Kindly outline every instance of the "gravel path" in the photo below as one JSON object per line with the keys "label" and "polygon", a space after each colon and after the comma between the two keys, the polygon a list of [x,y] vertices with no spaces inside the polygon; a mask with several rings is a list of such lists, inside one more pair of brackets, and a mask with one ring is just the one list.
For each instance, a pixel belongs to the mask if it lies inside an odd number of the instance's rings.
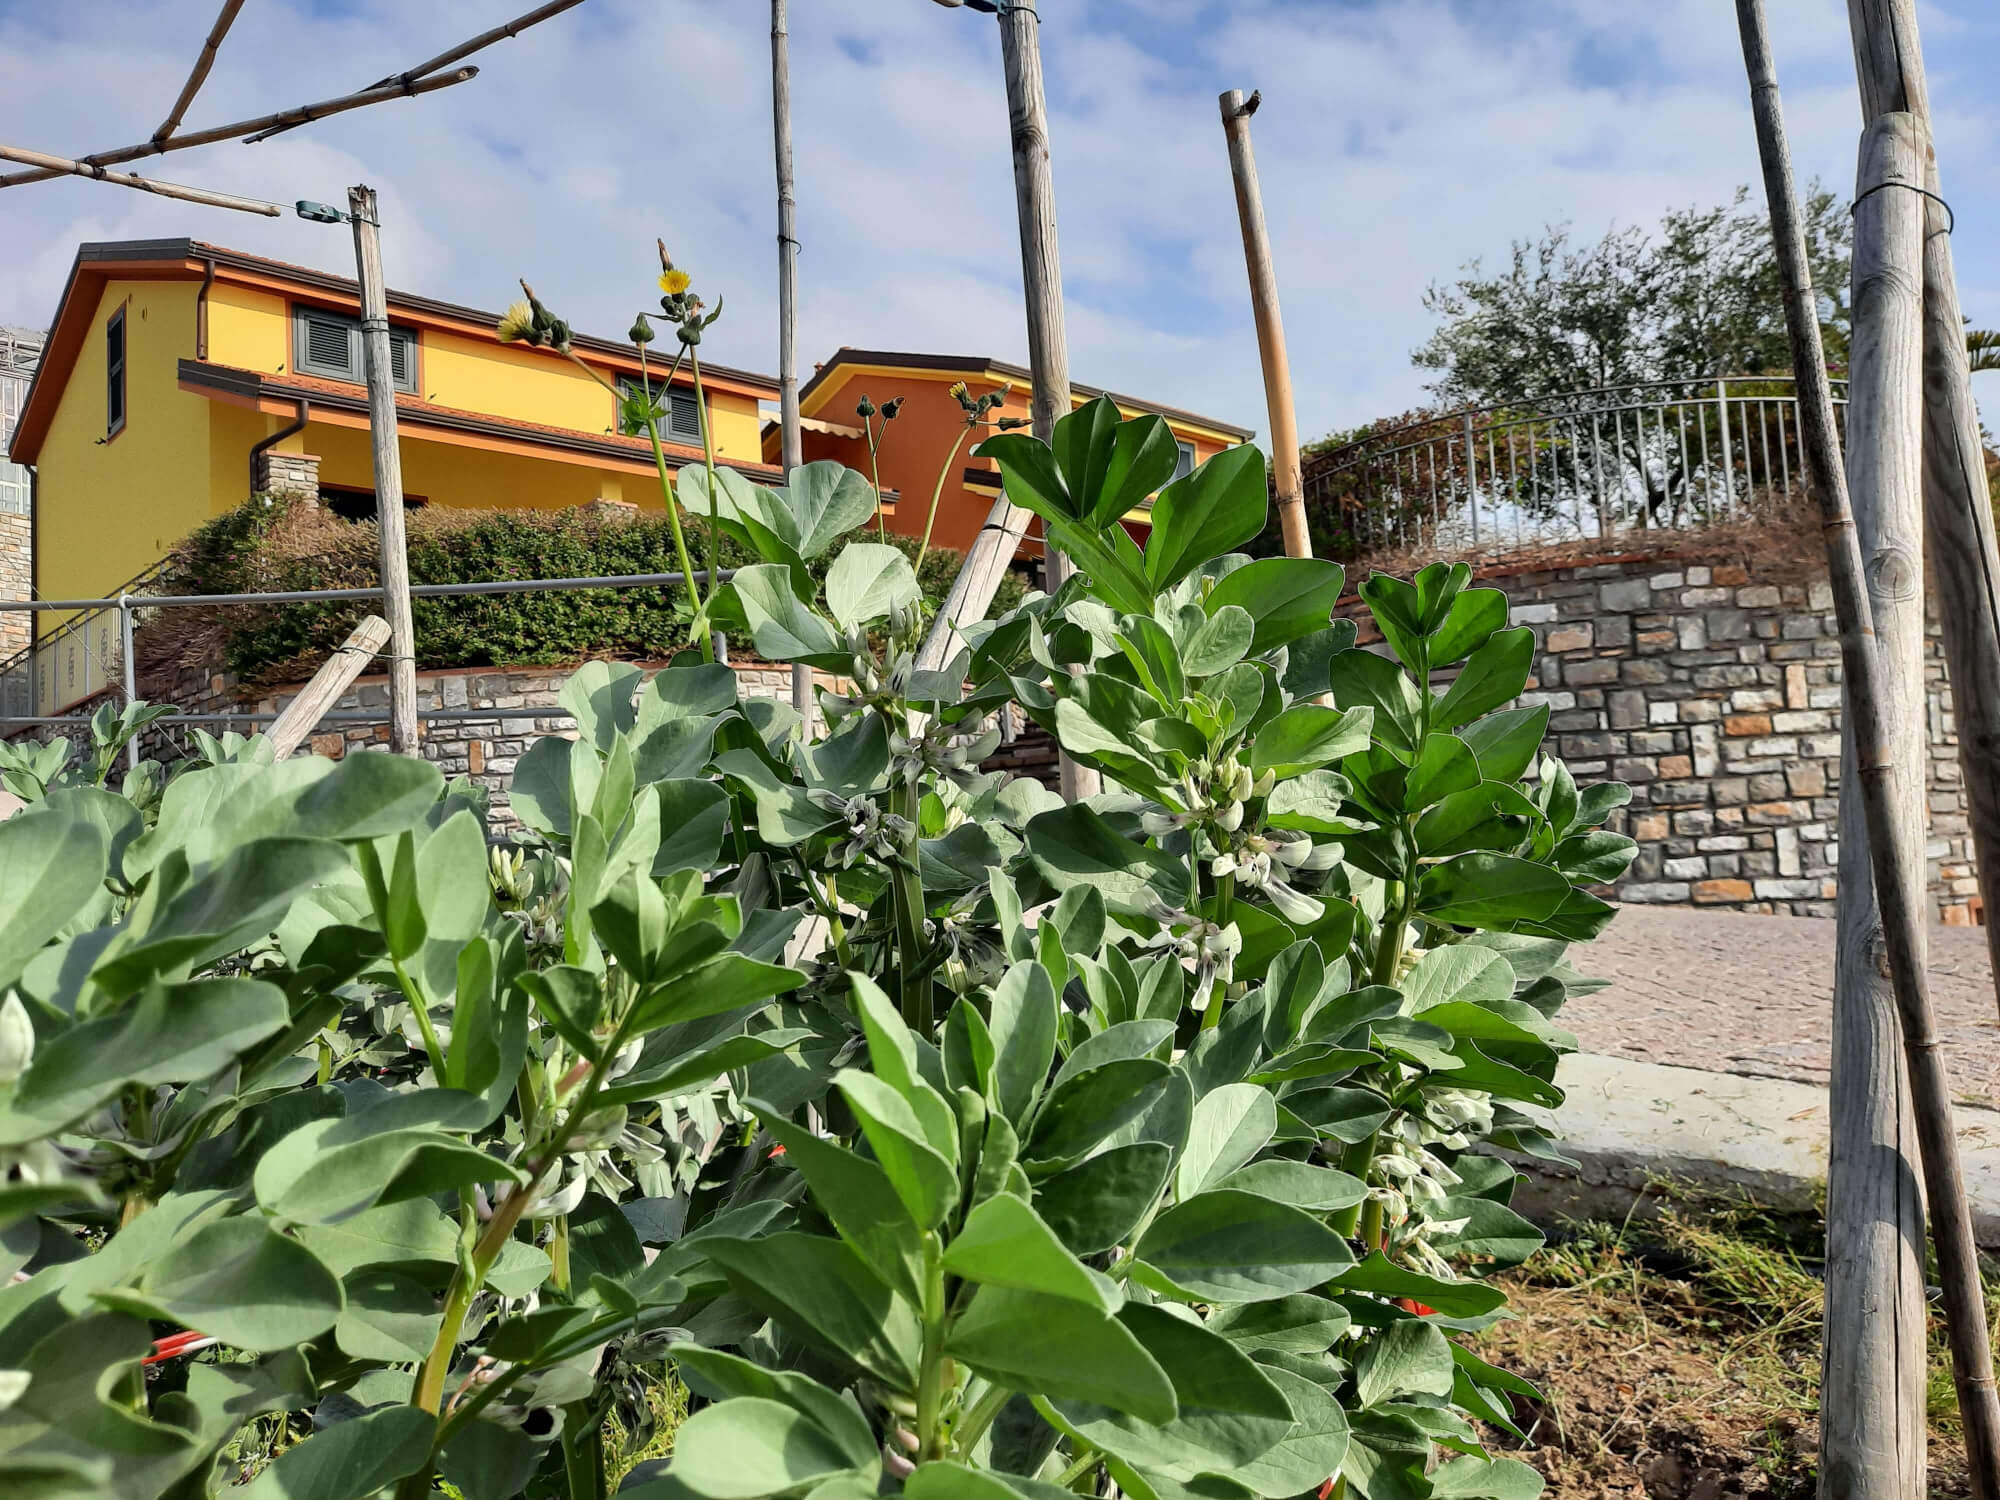
{"label": "gravel path", "polygon": [[[1582,973],[1611,980],[1609,988],[1566,1005],[1562,1017],[1586,1051],[1662,1064],[1827,1084],[1835,924],[1831,919],[1754,915],[1626,905],[1599,941],[1572,949],[1571,960]],[[2000,1109],[2000,1022],[1983,929],[1935,926],[1930,929],[1931,992],[1956,1097]]]}

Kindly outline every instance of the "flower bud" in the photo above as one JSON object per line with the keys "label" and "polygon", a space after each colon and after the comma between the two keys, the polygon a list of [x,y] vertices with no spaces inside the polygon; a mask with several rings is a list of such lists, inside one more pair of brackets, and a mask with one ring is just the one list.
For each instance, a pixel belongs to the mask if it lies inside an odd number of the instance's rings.
{"label": "flower bud", "polygon": [[860,397],[855,409],[857,414],[865,419],[873,416],[876,412],[877,408],[869,397],[865,394]]}
{"label": "flower bud", "polygon": [[1244,804],[1240,801],[1231,801],[1216,816],[1215,821],[1218,828],[1227,833],[1233,833],[1240,828],[1244,814]]}
{"label": "flower bud", "polygon": [[643,312],[637,316],[628,333],[629,341],[637,345],[651,344],[655,337],[655,333],[647,316]]}
{"label": "flower bud", "polygon": [[14,1083],[33,1060],[35,1037],[32,1022],[17,993],[10,989],[0,1007],[0,1083]]}

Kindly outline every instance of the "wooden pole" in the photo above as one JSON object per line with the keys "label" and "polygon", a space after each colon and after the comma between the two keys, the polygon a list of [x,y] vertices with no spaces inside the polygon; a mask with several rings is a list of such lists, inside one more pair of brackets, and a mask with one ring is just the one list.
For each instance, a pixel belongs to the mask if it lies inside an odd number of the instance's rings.
{"label": "wooden pole", "polygon": [[162,141],[172,136],[179,127],[186,111],[211,69],[220,46],[246,0],[223,0],[221,10],[206,39],[187,80],[164,122],[153,134],[152,140]]}
{"label": "wooden pole", "polygon": [[1273,261],[1248,123],[1261,98],[1254,91],[1247,103],[1240,89],[1222,92],[1219,99],[1244,247],[1270,423],[1274,485],[1286,555],[1293,557],[1312,556],[1304,504],[1299,443],[1292,386]]}
{"label": "wooden pole", "polygon": [[289,758],[306,739],[329,709],[390,640],[390,625],[378,615],[365,616],[264,733],[277,759]]}
{"label": "wooden pole", "polygon": [[76,175],[173,199],[275,217],[285,212],[280,204],[178,185],[123,172],[113,171],[98,165],[22,148],[0,145],[0,159],[20,162],[44,169],[46,176]]}
{"label": "wooden pole", "polygon": [[[1923,185],[1928,193],[1924,267],[1925,361],[1925,515],[1931,576],[1936,591],[1959,745],[1961,780],[1985,911],[1990,963],[2000,981],[2000,768],[2000,557],[1995,531],[1950,240],[1951,216],[1944,203],[1935,149],[1931,150]],[[1916,10],[1911,0],[1850,0],[1850,13],[1864,116],[1904,109],[1929,124],[1930,108]]]}
{"label": "wooden pole", "polygon": [[[798,242],[795,236],[795,201],[789,82],[787,0],[771,0],[771,30],[775,159],[777,194],[780,425],[781,466],[789,484],[791,472],[803,463],[796,356],[797,311],[796,304]],[[812,668],[804,663],[794,663],[791,676],[791,699],[809,739],[813,721]]]}
{"label": "wooden pole", "polygon": [[[1046,106],[1035,9],[1021,3],[1002,8],[999,19],[1022,255],[1031,384],[1031,430],[1044,441],[1052,441],[1055,422],[1072,409]],[[957,621],[982,619],[1026,530],[1030,513],[1010,504],[1003,493],[992,508],[918,658],[919,667],[936,670],[958,649]],[[1059,769],[1061,792],[1068,802],[1095,795],[1102,785],[1098,774],[1062,755]],[[1045,540],[1051,588],[1067,576],[1067,561]]]}
{"label": "wooden pole", "polygon": [[[468,81],[478,75],[477,67],[464,67],[453,72],[418,80],[406,85],[372,89],[247,120],[159,140],[149,138],[146,142],[85,156],[80,160],[91,167],[122,163],[157,154],[178,151],[245,136],[279,124],[303,124],[332,115],[399,98],[427,93]],[[0,175],[0,189],[68,174],[67,166]]]}
{"label": "wooden pole", "polygon": [[[1834,997],[1820,1441],[1821,1493],[1829,1500],[1919,1496],[1925,1473],[1924,1211],[1893,987],[1875,960],[1884,943],[1886,913],[1878,917],[1875,891],[1921,900],[1921,849],[1912,879],[1910,840],[1894,831],[1896,767],[1883,716],[1886,669],[1874,628],[1874,611],[1843,465],[1813,283],[1761,0],[1736,1],[1790,340],[1807,481],[1820,513],[1841,639],[1844,688],[1837,973]],[[1920,913],[1903,911],[1898,951],[1921,952]],[[1904,734],[1912,725],[1908,685],[1901,684]]]}
{"label": "wooden pole", "polygon": [[418,755],[414,638],[396,411],[386,297],[380,251],[377,198],[373,188],[360,184],[348,190],[357,259],[362,337],[365,352],[379,544],[379,565],[385,613],[390,629],[389,681],[392,751],[409,756]]}

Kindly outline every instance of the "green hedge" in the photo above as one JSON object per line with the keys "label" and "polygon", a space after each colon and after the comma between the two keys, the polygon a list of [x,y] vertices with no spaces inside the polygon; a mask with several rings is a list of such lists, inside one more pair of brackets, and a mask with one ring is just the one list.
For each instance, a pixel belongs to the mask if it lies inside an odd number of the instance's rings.
{"label": "green hedge", "polygon": [[[594,658],[661,657],[685,644],[688,606],[683,589],[584,590],[415,600],[414,617],[420,666],[431,668],[488,665],[567,665]],[[663,513],[624,518],[570,509],[547,512],[410,512],[408,553],[414,584],[677,572],[671,529]],[[256,497],[191,533],[171,558],[161,591],[186,595],[369,586],[376,581],[377,536],[373,523],[349,523],[297,502]],[[172,609],[148,626],[154,660],[195,638],[219,652],[229,670],[250,683],[292,680],[313,669],[369,609],[367,602]],[[919,570],[919,582],[934,605],[946,595],[962,559],[956,551],[933,548]],[[1020,575],[1009,573],[996,600],[995,609],[1011,608],[1026,590]],[[699,568],[709,560],[705,529],[691,518],[687,540]],[[755,562],[724,537],[720,557],[724,568]],[[893,534],[888,539],[915,559],[916,542]],[[732,650],[746,652],[750,642],[732,634]],[[840,548],[811,564],[816,575]]]}

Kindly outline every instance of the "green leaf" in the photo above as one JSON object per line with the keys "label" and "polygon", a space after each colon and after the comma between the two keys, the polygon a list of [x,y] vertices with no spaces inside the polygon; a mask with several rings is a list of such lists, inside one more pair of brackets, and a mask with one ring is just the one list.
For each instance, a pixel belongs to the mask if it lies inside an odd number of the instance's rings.
{"label": "green leaf", "polygon": [[1365,1343],[1355,1362],[1356,1396],[1362,1406],[1373,1406],[1401,1396],[1447,1396],[1451,1393],[1453,1364],[1449,1343],[1440,1329],[1417,1318],[1392,1322]]}
{"label": "green leaf", "polygon": [[1503,852],[1517,848],[1540,816],[1538,809],[1515,787],[1488,779],[1476,786],[1447,795],[1425,811],[1417,821],[1413,832],[1419,853],[1429,859],[1473,851]]}
{"label": "green leaf", "polygon": [[1462,1454],[1447,1461],[1429,1476],[1433,1500],[1536,1500],[1544,1491],[1543,1477],[1527,1463],[1511,1458],[1486,1459]]}
{"label": "green leaf", "polygon": [[1252,1162],[1218,1180],[1216,1187],[1253,1193],[1311,1211],[1329,1212],[1362,1202],[1367,1193],[1366,1184],[1349,1173],[1282,1158],[1276,1158]]}
{"label": "green leaf", "polygon": [[937,1227],[958,1199],[958,1175],[951,1162],[932,1146],[915,1111],[902,1095],[877,1076],[845,1068],[835,1075],[834,1083],[859,1122],[873,1152],[914,1220],[925,1230]]}
{"label": "green leaf", "polygon": [[1413,1015],[1449,1001],[1461,1001],[1473,1006],[1512,1000],[1516,982],[1513,968],[1502,954],[1488,948],[1454,944],[1432,949],[1421,958],[1406,977],[1402,986],[1407,1002],[1407,1012]]}
{"label": "green leaf", "polygon": [[1011,966],[993,991],[989,1006],[995,1060],[993,1076],[996,1105],[1018,1127],[1023,1125],[1048,1076],[1056,1045],[1057,999],[1047,971],[1038,964],[1028,960]]}
{"label": "green leaf", "polygon": [[818,460],[790,470],[785,487],[774,491],[792,518],[795,527],[793,543],[801,558],[810,559],[822,554],[837,540],[869,520],[875,513],[879,497],[864,475],[834,460]]}
{"label": "green leaf", "polygon": [[1077,1161],[1119,1129],[1142,1115],[1157,1102],[1172,1072],[1168,1064],[1156,1059],[1140,1057],[1116,1060],[1073,1077],[1051,1091],[1037,1115],[1022,1156],[1054,1171]]}
{"label": "green leaf", "polygon": [[1515,923],[1544,920],[1554,914],[1570,890],[1568,881],[1547,866],[1511,856],[1478,852],[1459,855],[1427,868],[1418,882],[1417,912],[1437,922],[1473,927],[1502,928]]}
{"label": "green leaf", "polygon": [[790,570],[781,564],[758,564],[738,570],[730,585],[742,609],[758,653],[771,661],[801,661],[836,673],[852,668],[852,654],[830,626],[796,596]]}
{"label": "green leaf", "polygon": [[429,837],[415,855],[416,896],[423,913],[424,938],[420,956],[410,973],[421,994],[435,1005],[447,1002],[455,992],[460,951],[482,931],[493,906],[487,874],[487,848],[482,820],[469,810],[452,815]]}
{"label": "green leaf", "polygon": [[1350,1328],[1352,1320],[1346,1308],[1336,1301],[1316,1295],[1300,1294],[1252,1303],[1242,1303],[1219,1309],[1210,1317],[1209,1328],[1244,1349],[1317,1356],[1329,1349]]}
{"label": "green leaf", "polygon": [[1377,1296],[1410,1298],[1452,1317],[1477,1317],[1506,1305],[1506,1293],[1485,1282],[1445,1280],[1395,1266],[1378,1250],[1339,1274],[1336,1283],[1341,1289],[1371,1293]]}
{"label": "green leaf", "polygon": [[1166,486],[1159,493],[1151,512],[1152,526],[1145,548],[1145,575],[1155,591],[1163,591],[1199,566],[1249,540],[1263,529],[1268,509],[1268,483],[1263,452],[1252,444],[1243,444],[1214,455],[1185,477]]}
{"label": "green leaf", "polygon": [[1108,1282],[1097,1277],[1075,1258],[1033,1208],[1018,1198],[1002,1194],[987,1199],[969,1213],[942,1257],[946,1273],[981,1283],[1066,1298],[1114,1313],[1121,1299]]}
{"label": "green leaf", "polygon": [[1181,1202],[1157,1217],[1134,1251],[1141,1264],[1133,1274],[1166,1295],[1196,1301],[1254,1301],[1304,1291],[1340,1273],[1353,1263],[1346,1241],[1308,1213],[1248,1192],[1217,1188]]}
{"label": "green leaf", "polygon": [[1475,788],[1480,784],[1480,773],[1476,759],[1468,747],[1454,735],[1434,732],[1426,738],[1406,780],[1401,810],[1408,813],[1420,811],[1450,795]]}
{"label": "green leaf", "polygon": [[694,1494],[713,1500],[746,1500],[789,1492],[820,1478],[854,1468],[840,1443],[817,1423],[793,1407],[762,1397],[739,1397],[707,1407],[686,1420],[676,1433],[670,1475]]}
{"label": "green leaf", "polygon": [[[1000,467],[1004,488],[1010,501],[1049,522],[1084,519],[1083,508],[1072,499],[1066,480],[1049,445],[1027,433],[1004,433],[986,439],[973,450],[974,456],[994,459]],[[1072,421],[1075,413],[1058,420]]]}
{"label": "green leaf", "polygon": [[877,1443],[869,1423],[851,1401],[806,1375],[783,1370],[768,1370],[738,1356],[681,1342],[671,1351],[676,1366],[699,1394],[718,1400],[746,1396],[779,1401],[806,1416],[838,1444],[850,1467],[869,1471],[877,1455]]}
{"label": "green leaf", "polygon": [[627,1027],[627,1036],[640,1036],[661,1027],[725,1014],[797,989],[808,978],[802,971],[757,961],[738,953],[724,952],[689,970],[668,964],[672,976],[661,988],[647,992],[633,1009]]}
{"label": "green leaf", "polygon": [[921,1334],[915,1311],[895,1296],[850,1247],[837,1239],[789,1231],[748,1239],[709,1233],[691,1243],[724,1273],[735,1293],[847,1368],[868,1372],[897,1390],[914,1391]]}
{"label": "green leaf", "polygon": [[1277,1103],[1268,1090],[1251,1083],[1232,1083],[1208,1092],[1197,1101],[1188,1138],[1177,1168],[1176,1184],[1178,1198],[1187,1201],[1252,1160],[1277,1131]]}
{"label": "green leaf", "polygon": [[844,1238],[883,1280],[917,1306],[922,1302],[922,1249],[920,1231],[882,1167],[830,1141],[817,1137],[773,1112],[753,1105],[765,1128],[786,1153],[786,1161],[804,1176],[817,1205]]}
{"label": "green leaf", "polygon": [[1283,778],[1314,770],[1367,748],[1374,718],[1373,711],[1365,708],[1338,710],[1308,703],[1288,708],[1258,731],[1251,747],[1251,768],[1254,775],[1270,771]]}
{"label": "green leaf", "polygon": [[1341,1470],[1349,1445],[1349,1430],[1345,1410],[1327,1387],[1287,1369],[1270,1365],[1263,1372],[1284,1396],[1296,1420],[1284,1437],[1271,1448],[1230,1470],[1231,1477],[1262,1495],[1300,1495],[1316,1493],[1316,1487]]}
{"label": "green leaf", "polygon": [[1495,633],[1471,655],[1455,680],[1433,709],[1433,723],[1439,729],[1450,729],[1476,718],[1516,698],[1524,688],[1532,663],[1534,648],[1533,631],[1526,626]]}
{"label": "green leaf", "polygon": [[1283,557],[1256,560],[1225,575],[1209,593],[1203,604],[1212,616],[1230,605],[1247,610],[1256,625],[1249,651],[1260,654],[1326,628],[1344,586],[1345,572],[1340,564],[1317,559]]}
{"label": "green leaf", "polygon": [[996,1384],[1026,1392],[1096,1403],[1158,1423],[1171,1422],[1177,1411],[1173,1387],[1164,1371],[1122,1323],[1078,1301],[988,1284],[980,1289],[965,1312],[956,1317],[946,1338],[945,1352]]}
{"label": "green leaf", "polygon": [[830,613],[841,626],[853,629],[914,605],[921,595],[909,560],[899,549],[882,543],[854,542],[846,546],[827,571],[825,590]]}
{"label": "green leaf", "polygon": [[244,1500],[364,1500],[393,1481],[415,1471],[429,1458],[437,1419],[418,1407],[400,1404],[325,1427],[287,1450],[239,1492]]}
{"label": "green leaf", "polygon": [[441,1477],[465,1496],[511,1496],[519,1493],[531,1478],[543,1455],[543,1447],[524,1431],[480,1418],[458,1424],[440,1453],[438,1467]]}
{"label": "green leaf", "polygon": [[341,1350],[353,1358],[400,1363],[424,1360],[435,1340],[441,1318],[434,1292],[427,1285],[400,1271],[384,1267],[353,1272],[345,1281],[345,1302],[334,1328]]}
{"label": "green leaf", "polygon": [[1169,854],[1122,836],[1088,804],[1076,803],[1038,815],[1026,826],[1027,845],[1036,866],[1059,892],[1081,884],[1096,887],[1109,910],[1127,915],[1144,915],[1158,900],[1172,906],[1182,893],[1186,877],[1184,865]]}
{"label": "green leaf", "polygon": [[558,695],[559,704],[573,715],[582,739],[607,756],[616,741],[633,728],[637,715],[634,697],[643,674],[640,668],[625,662],[588,661],[581,665],[566,679]]}
{"label": "green leaf", "polygon": [[1167,1183],[1173,1160],[1172,1148],[1159,1142],[1141,1141],[1107,1150],[1076,1166],[1039,1181],[1034,1188],[1034,1207],[1058,1238],[1076,1255],[1096,1254],[1122,1242],[1156,1201]]}
{"label": "green leaf", "polygon": [[1159,623],[1148,616],[1130,614],[1121,619],[1116,641],[1137,675],[1140,685],[1163,707],[1177,711],[1186,695],[1186,682],[1179,652],[1171,635]]}
{"label": "green leaf", "polygon": [[1182,666],[1190,677],[1206,677],[1221,672],[1239,661],[1252,649],[1256,628],[1249,611],[1234,605],[1215,606],[1210,600],[1211,617],[1190,639],[1182,653]]}
{"label": "green leaf", "polygon": [[461,1128],[484,1117],[483,1101],[448,1090],[433,1090],[415,1094],[395,1095],[354,1116],[310,1121],[280,1140],[260,1159],[252,1179],[259,1202],[270,1214],[302,1224],[336,1224],[376,1206],[471,1185],[521,1178],[519,1170],[439,1129],[432,1120]]}
{"label": "green leaf", "polygon": [[1366,650],[1354,649],[1335,654],[1329,666],[1330,690],[1338,707],[1345,709],[1373,707],[1374,715],[1371,731],[1376,741],[1406,764],[1414,753],[1420,706],[1418,688],[1396,662]]}
{"label": "green leaf", "polygon": [[1433,668],[1447,667],[1465,657],[1492,635],[1507,626],[1508,602],[1502,590],[1481,588],[1465,590],[1452,597],[1447,617],[1429,642],[1430,664]]}
{"label": "green leaf", "polygon": [[1533,1223],[1504,1204],[1484,1197],[1450,1196],[1424,1204],[1425,1217],[1441,1227],[1432,1231],[1430,1242],[1441,1254],[1489,1257],[1499,1269],[1519,1265],[1542,1247],[1545,1238]]}
{"label": "green leaf", "polygon": [[115,1014],[74,1026],[40,1048],[16,1087],[10,1106],[0,1107],[0,1144],[17,1144],[37,1138],[79,1118],[129,1084],[187,1083],[218,1071],[253,1046],[283,1029],[290,1017],[283,992],[273,985],[249,979],[209,979],[174,985],[152,984],[136,1001]]}
{"label": "green leaf", "polygon": [[269,1352],[299,1344],[330,1327],[345,1305],[340,1282],[308,1249],[279,1233],[261,1216],[219,1219],[176,1244],[147,1267],[136,1288],[99,1292],[99,1299],[136,1314],[191,1327],[237,1347]]}
{"label": "green leaf", "polygon": [[1178,460],[1177,444],[1164,418],[1152,414],[1124,421],[1114,401],[1101,395],[1057,420],[1050,445],[1065,482],[1075,514],[1096,527],[1109,527],[1170,480]]}
{"label": "green leaf", "polygon": [[1547,704],[1492,713],[1466,724],[1459,734],[1478,758],[1482,777],[1487,781],[1509,783],[1518,780],[1532,763],[1546,733],[1550,710]]}

